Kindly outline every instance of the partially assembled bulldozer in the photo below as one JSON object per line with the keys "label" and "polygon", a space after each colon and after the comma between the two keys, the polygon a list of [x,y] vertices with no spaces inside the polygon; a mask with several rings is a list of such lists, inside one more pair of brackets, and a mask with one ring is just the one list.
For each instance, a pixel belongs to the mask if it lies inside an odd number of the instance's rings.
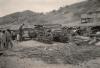
{"label": "partially assembled bulldozer", "polygon": [[50,28],[45,27],[42,25],[35,25],[34,30],[35,38],[34,36],[35,40],[42,42],[48,43],[52,43],[53,39],[53,36]]}

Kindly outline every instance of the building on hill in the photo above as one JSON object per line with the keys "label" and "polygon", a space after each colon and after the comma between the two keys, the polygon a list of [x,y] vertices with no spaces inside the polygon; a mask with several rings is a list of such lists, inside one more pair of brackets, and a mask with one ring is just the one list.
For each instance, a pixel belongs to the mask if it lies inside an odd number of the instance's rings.
{"label": "building on hill", "polygon": [[92,23],[93,22],[93,18],[92,15],[86,14],[82,14],[81,17],[81,21],[82,25],[84,23]]}
{"label": "building on hill", "polygon": [[94,6],[90,7],[90,9],[85,13],[81,15],[81,23],[90,23],[99,22],[100,20],[100,9],[99,5],[92,5]]}

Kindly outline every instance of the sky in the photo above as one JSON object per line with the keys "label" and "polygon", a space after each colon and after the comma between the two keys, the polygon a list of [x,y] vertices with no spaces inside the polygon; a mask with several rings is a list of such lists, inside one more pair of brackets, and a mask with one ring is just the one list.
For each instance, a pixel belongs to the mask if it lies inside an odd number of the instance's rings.
{"label": "sky", "polygon": [[70,5],[81,1],[85,1],[83,0],[0,0],[0,17],[11,13],[18,12],[26,10],[30,10],[36,12],[41,12],[45,13],[53,10],[56,10],[60,7],[62,7],[66,5]]}

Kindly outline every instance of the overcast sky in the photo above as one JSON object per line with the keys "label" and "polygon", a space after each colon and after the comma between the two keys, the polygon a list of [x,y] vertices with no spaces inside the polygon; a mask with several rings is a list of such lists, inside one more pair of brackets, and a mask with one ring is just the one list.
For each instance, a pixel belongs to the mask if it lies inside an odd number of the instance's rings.
{"label": "overcast sky", "polygon": [[15,12],[26,10],[31,10],[37,12],[45,12],[43,13],[51,11],[54,9],[58,9],[58,8],[63,6],[68,5],[82,1],[85,1],[83,0],[0,0],[0,17],[5,15],[8,14]]}

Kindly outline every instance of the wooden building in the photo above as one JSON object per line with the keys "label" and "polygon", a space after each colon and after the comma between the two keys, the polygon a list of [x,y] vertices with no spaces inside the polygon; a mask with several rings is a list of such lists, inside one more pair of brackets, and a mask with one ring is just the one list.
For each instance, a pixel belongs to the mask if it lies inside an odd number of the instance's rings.
{"label": "wooden building", "polygon": [[98,8],[94,8],[96,9],[92,9],[88,11],[87,12],[87,13],[81,15],[81,23],[92,23],[99,22],[100,20],[100,9]]}

